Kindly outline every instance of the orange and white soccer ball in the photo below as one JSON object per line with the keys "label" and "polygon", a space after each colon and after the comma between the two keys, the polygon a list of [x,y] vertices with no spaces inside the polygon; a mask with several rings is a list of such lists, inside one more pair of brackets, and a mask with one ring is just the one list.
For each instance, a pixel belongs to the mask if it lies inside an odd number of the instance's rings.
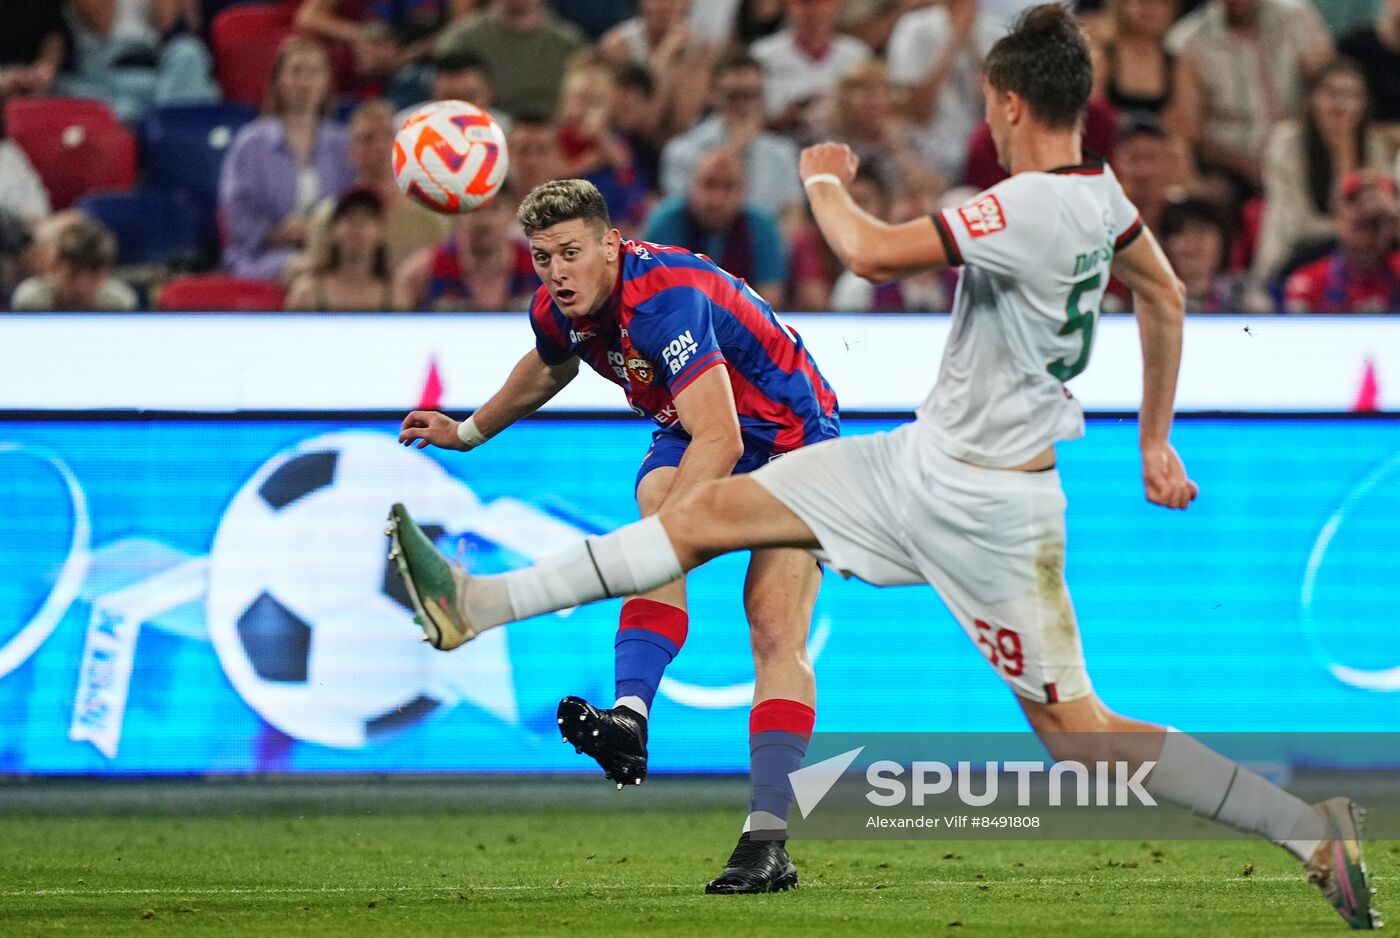
{"label": "orange and white soccer ball", "polygon": [[505,181],[509,161],[504,131],[486,110],[465,101],[450,100],[430,103],[418,108],[406,119],[395,138],[392,154],[392,168],[399,189],[421,204],[439,213],[452,214],[469,212],[494,196]]}

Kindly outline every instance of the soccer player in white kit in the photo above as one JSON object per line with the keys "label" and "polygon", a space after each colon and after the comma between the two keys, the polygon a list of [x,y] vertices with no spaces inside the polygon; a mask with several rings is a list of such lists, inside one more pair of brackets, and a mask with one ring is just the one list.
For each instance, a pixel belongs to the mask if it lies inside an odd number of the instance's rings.
{"label": "soccer player in white kit", "polygon": [[1145,372],[1139,441],[1146,497],[1154,504],[1184,510],[1198,493],[1169,441],[1181,344],[1184,290],[1107,165],[1082,158],[1079,129],[1090,92],[1092,66],[1084,35],[1064,6],[1049,4],[1029,9],[986,58],[984,85],[986,115],[1000,160],[1012,176],[960,207],[895,226],[859,210],[847,191],[858,161],[847,147],[826,143],[803,151],[800,169],[817,222],[832,248],[855,274],[879,282],[946,265],[962,266],[950,334],[935,386],[912,422],[889,432],[820,442],[744,476],[709,483],[650,518],[578,545],[525,570],[476,578],[447,563],[398,505],[391,513],[392,550],[433,644],[451,649],[489,627],[586,602],[647,591],[722,553],[759,547],[806,548],[842,573],[878,585],[931,584],[1012,692],[1055,760],[1156,762],[1145,784],[1149,794],[1276,843],[1293,853],[1343,918],[1356,929],[1377,926],[1362,854],[1359,808],[1344,797],[1310,805],[1178,731],[1114,714],[1093,693],[1064,576],[1065,500],[1055,466],[1055,444],[1084,434],[1082,410],[1063,385],[1087,365],[1101,298],[1111,275],[1133,291]]}

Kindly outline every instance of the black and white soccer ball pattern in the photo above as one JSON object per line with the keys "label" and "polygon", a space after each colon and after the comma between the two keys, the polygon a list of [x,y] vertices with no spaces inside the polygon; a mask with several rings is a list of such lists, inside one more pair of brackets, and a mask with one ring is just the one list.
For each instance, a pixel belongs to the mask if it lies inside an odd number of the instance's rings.
{"label": "black and white soccer ball pattern", "polygon": [[444,686],[444,656],[422,642],[400,582],[390,571],[384,527],[389,504],[404,501],[430,534],[466,531],[479,504],[473,493],[424,453],[404,448],[384,433],[338,432],[309,439],[267,461],[231,500],[219,525],[211,550],[207,612],[208,631],[225,673],[244,700],[272,725],[296,739],[353,749],[424,719],[452,695]]}

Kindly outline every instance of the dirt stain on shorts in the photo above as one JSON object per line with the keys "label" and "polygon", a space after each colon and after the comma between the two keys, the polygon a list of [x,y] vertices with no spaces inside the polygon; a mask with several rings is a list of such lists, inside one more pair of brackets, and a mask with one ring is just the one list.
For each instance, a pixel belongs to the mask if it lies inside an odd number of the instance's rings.
{"label": "dirt stain on shorts", "polygon": [[1047,612],[1047,627],[1043,635],[1045,658],[1047,662],[1057,664],[1078,660],[1080,656],[1077,623],[1064,578],[1065,544],[1059,541],[1048,541],[1041,544],[1037,552],[1035,563],[1036,596]]}

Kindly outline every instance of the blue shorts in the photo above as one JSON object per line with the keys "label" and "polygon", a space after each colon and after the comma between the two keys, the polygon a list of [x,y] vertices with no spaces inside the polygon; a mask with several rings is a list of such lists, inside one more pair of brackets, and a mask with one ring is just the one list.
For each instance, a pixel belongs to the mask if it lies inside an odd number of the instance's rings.
{"label": "blue shorts", "polygon": [[[643,478],[651,472],[662,467],[675,467],[679,465],[687,448],[691,443],[691,438],[683,433],[667,429],[659,429],[654,432],[652,444],[637,473],[635,486],[639,487]],[[745,474],[756,470],[781,454],[775,454],[770,448],[750,445],[746,440],[745,450],[732,471],[733,475]]]}

